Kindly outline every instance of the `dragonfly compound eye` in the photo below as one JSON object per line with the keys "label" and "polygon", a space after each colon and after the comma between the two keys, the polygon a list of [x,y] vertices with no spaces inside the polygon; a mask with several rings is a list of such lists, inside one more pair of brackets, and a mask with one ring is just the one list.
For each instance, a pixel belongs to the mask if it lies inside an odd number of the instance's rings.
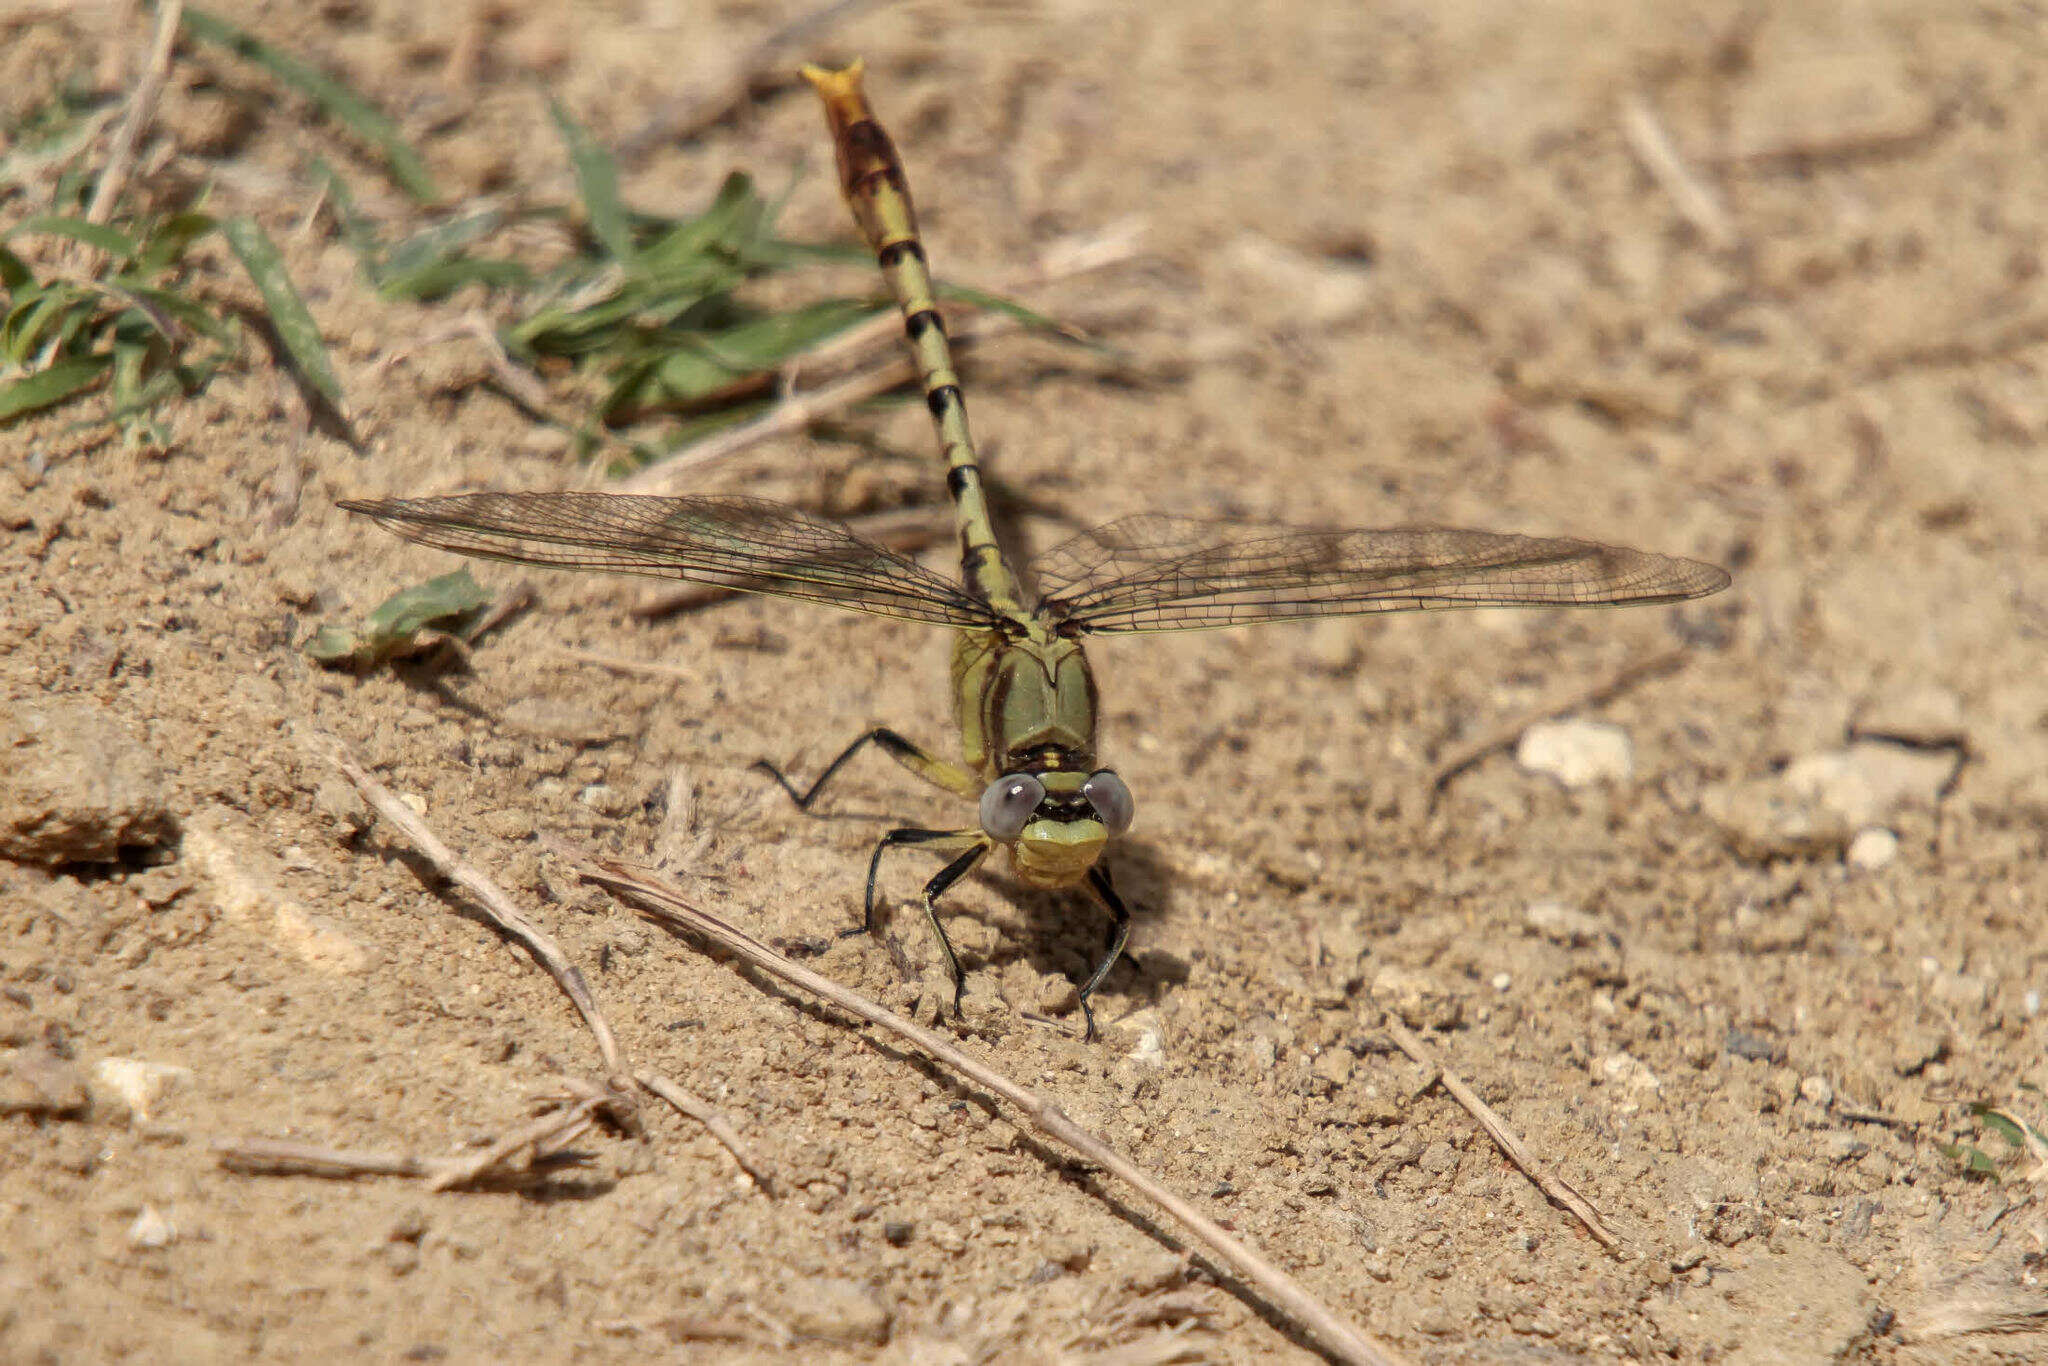
{"label": "dragonfly compound eye", "polygon": [[1103,770],[1091,775],[1080,789],[1111,836],[1119,836],[1128,830],[1134,819],[1134,800],[1128,788],[1113,771]]}
{"label": "dragonfly compound eye", "polygon": [[979,804],[980,821],[985,832],[999,841],[1014,842],[1020,837],[1045,795],[1045,789],[1038,779],[1028,774],[1013,774],[1000,777],[984,791]]}

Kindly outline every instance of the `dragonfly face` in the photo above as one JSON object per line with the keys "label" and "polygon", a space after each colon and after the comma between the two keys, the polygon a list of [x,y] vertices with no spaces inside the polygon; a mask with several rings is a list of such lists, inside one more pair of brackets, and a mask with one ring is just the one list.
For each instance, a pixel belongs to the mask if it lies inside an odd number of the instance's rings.
{"label": "dragonfly face", "polygon": [[988,786],[979,802],[983,832],[1010,847],[1015,871],[1028,884],[1047,889],[1069,887],[1081,881],[1095,864],[1109,840],[1129,830],[1135,806],[1127,787],[1113,771],[1103,769],[1091,774],[1069,769],[1048,768],[1004,775]]}

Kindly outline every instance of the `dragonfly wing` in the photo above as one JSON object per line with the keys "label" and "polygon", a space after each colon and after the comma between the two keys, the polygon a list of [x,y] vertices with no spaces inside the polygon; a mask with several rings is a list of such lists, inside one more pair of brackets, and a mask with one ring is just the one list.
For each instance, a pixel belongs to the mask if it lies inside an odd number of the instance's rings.
{"label": "dragonfly wing", "polygon": [[651,575],[821,603],[888,617],[969,628],[986,628],[998,623],[993,611],[955,584],[903,556],[858,536],[844,526],[781,505],[743,497],[710,496],[674,498],[578,492],[524,492],[340,503],[411,541],[472,556],[547,566]]}
{"label": "dragonfly wing", "polygon": [[1046,551],[1031,567],[1042,595],[1040,610],[1077,633],[1112,633],[1188,629],[1377,612],[1501,606],[1585,606],[1674,602],[1718,591],[1729,583],[1728,573],[1710,564],[1584,541],[1430,527],[1326,531],[1139,514],[1090,530]]}

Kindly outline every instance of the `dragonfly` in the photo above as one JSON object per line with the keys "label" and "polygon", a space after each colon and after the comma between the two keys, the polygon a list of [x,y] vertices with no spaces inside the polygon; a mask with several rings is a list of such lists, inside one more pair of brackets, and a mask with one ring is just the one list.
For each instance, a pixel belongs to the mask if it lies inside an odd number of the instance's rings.
{"label": "dragonfly", "polygon": [[886,726],[863,732],[803,788],[766,760],[758,763],[805,812],[852,759],[870,745],[917,777],[977,807],[975,822],[952,828],[900,827],[882,834],[869,859],[861,923],[846,934],[875,932],[877,873],[888,850],[911,847],[947,860],[922,888],[921,906],[951,979],[957,1018],[966,977],[936,909],[946,891],[999,849],[1023,884],[1040,889],[1088,888],[1109,917],[1103,953],[1076,993],[1086,1040],[1098,1035],[1091,999],[1126,950],[1131,917],[1113,882],[1104,851],[1133,827],[1136,806],[1126,782],[1097,756],[1098,690],[1082,645],[1088,637],[1435,609],[1667,604],[1715,593],[1730,584],[1727,572],[1707,563],[1585,541],[1434,527],[1332,530],[1149,514],[1130,515],[1071,537],[1015,571],[1001,549],[901,158],[865,98],[861,62],[839,69],[803,68],[824,106],[844,197],[897,303],[944,460],[962,567],[957,581],[805,510],[742,496],[651,497],[584,492],[498,492],[340,503],[411,541],[466,555],[549,567],[655,575],[954,629],[950,675],[961,757],[949,760]]}

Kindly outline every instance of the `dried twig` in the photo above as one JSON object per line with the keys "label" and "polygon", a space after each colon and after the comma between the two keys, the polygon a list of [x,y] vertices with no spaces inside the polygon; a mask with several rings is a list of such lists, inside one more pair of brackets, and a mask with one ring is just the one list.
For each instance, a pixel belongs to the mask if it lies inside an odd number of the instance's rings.
{"label": "dried twig", "polygon": [[595,998],[581,974],[552,937],[531,922],[512,900],[482,873],[456,856],[411,809],[348,757],[334,749],[323,754],[360,792],[375,811],[393,825],[445,878],[466,890],[500,930],[521,943],[544,967],[571,1000],[595,1036],[615,1092],[629,1092],[632,1084],[619,1046]]}
{"label": "dried twig", "polygon": [[765,1171],[747,1149],[723,1114],[709,1103],[658,1074],[643,1070],[636,1073],[634,1079],[644,1088],[687,1116],[696,1120],[727,1150],[742,1169],[764,1193],[773,1195],[773,1187]]}
{"label": "dried twig", "polygon": [[1686,658],[1686,648],[1679,647],[1628,662],[1603,679],[1589,686],[1576,684],[1560,691],[1456,747],[1433,767],[1427,786],[1432,805],[1450,780],[1481,759],[1516,742],[1531,726],[1565,713],[1607,702],[1638,683],[1673,670]]}
{"label": "dried twig", "polygon": [[794,962],[729,923],[684,901],[671,887],[623,864],[585,859],[581,875],[627,897],[650,918],[670,928],[707,939],[755,967],[891,1033],[1021,1112],[1037,1130],[1125,1183],[1183,1227],[1213,1257],[1248,1282],[1316,1338],[1337,1360],[1381,1366],[1400,1360],[1391,1350],[1334,1313],[1292,1278],[1093,1133],[1076,1124],[1050,1099],[1009,1080],[938,1034],[901,1018],[878,1004]]}
{"label": "dried twig", "polygon": [[1572,1213],[1607,1249],[1618,1250],[1621,1245],[1617,1236],[1606,1226],[1598,1211],[1569,1185],[1549,1171],[1491,1107],[1486,1104],[1460,1077],[1446,1068],[1390,1011],[1383,1024],[1398,1047],[1419,1065],[1434,1074],[1433,1079],[1473,1116],[1506,1156],[1555,1203]]}
{"label": "dried twig", "polygon": [[[429,1188],[438,1191],[489,1181],[516,1182],[535,1179],[565,1146],[589,1131],[599,1111],[615,1109],[619,1099],[616,1093],[589,1086],[567,1107],[552,1110],[475,1153],[444,1157],[372,1153],[275,1140],[236,1140],[217,1143],[214,1150],[221,1166],[240,1173],[266,1175],[307,1175],[338,1178],[362,1176],[396,1176],[427,1179]],[[523,1153],[528,1157],[524,1165],[513,1160]]]}
{"label": "dried twig", "polygon": [[167,77],[176,35],[182,18],[183,0],[167,0],[160,5],[149,59],[128,102],[126,112],[112,142],[107,162],[86,213],[87,221],[101,225],[109,219],[126,184],[141,135],[153,117]]}
{"label": "dried twig", "polygon": [[1683,216],[1715,250],[1728,250],[1740,245],[1740,238],[1718,194],[1693,173],[1675,147],[1654,111],[1642,96],[1633,93],[1624,99],[1620,110],[1621,128],[1630,148]]}

